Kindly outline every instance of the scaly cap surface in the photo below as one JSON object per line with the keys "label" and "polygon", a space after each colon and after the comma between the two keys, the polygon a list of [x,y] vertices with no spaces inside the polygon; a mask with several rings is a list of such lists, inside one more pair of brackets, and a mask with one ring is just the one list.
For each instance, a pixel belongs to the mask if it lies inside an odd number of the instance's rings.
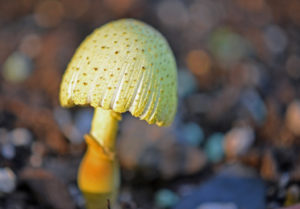
{"label": "scaly cap surface", "polygon": [[100,107],[122,113],[128,111],[134,116],[146,121],[151,124],[155,123],[160,126],[164,125],[168,125],[173,121],[177,106],[177,73],[175,60],[172,52],[167,42],[161,34],[149,25],[133,19],[124,19],[111,22],[97,29],[82,42],[68,66],[62,80],[60,91],[60,101],[62,106],[69,107],[76,105],[90,105],[95,108]]}

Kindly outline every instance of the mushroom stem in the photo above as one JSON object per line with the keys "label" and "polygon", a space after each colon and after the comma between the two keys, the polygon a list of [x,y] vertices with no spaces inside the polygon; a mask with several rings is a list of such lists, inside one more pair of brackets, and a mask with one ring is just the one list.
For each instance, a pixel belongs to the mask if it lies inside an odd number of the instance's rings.
{"label": "mushroom stem", "polygon": [[98,209],[107,208],[108,199],[112,206],[117,196],[119,185],[119,166],[115,156],[115,139],[118,126],[118,122],[121,118],[119,114],[109,110],[104,110],[96,107],[90,133],[90,135],[85,135],[85,139],[87,144],[87,150],[81,163],[78,175],[78,185],[86,200],[86,205],[87,209]]}
{"label": "mushroom stem", "polygon": [[115,150],[115,143],[116,135],[118,127],[118,122],[121,118],[121,115],[111,110],[105,110],[101,108],[95,108],[94,115],[91,127],[91,131],[90,132],[91,134],[99,144],[103,147],[105,151],[112,152],[116,151]]}

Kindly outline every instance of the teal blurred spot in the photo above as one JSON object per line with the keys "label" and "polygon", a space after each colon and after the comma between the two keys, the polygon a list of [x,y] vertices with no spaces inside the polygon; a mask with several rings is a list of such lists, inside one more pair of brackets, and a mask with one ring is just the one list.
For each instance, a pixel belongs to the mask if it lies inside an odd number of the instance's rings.
{"label": "teal blurred spot", "polygon": [[160,189],[155,195],[155,204],[160,208],[169,208],[175,205],[179,200],[179,199],[178,195],[170,190],[166,189]]}
{"label": "teal blurred spot", "polygon": [[222,159],[224,155],[224,150],[223,146],[224,136],[222,133],[214,133],[208,138],[204,148],[208,161],[215,163],[220,162]]}
{"label": "teal blurred spot", "polygon": [[250,89],[244,91],[241,97],[241,102],[243,106],[247,109],[255,121],[260,125],[262,125],[264,122],[266,118],[267,114],[267,109],[261,97],[255,90]]}
{"label": "teal blurred spot", "polygon": [[30,59],[25,55],[19,52],[15,52],[9,56],[5,62],[3,66],[2,74],[4,79],[8,81],[18,83],[16,82],[21,82],[25,80],[31,75],[33,67],[33,65]]}
{"label": "teal blurred spot", "polygon": [[204,139],[204,135],[203,131],[201,127],[195,123],[189,123],[185,125],[182,131],[184,138],[189,145],[196,146],[200,145],[203,141]]}
{"label": "teal blurred spot", "polygon": [[188,71],[184,69],[178,71],[178,91],[179,97],[184,97],[195,91],[197,87],[197,82],[194,76]]}

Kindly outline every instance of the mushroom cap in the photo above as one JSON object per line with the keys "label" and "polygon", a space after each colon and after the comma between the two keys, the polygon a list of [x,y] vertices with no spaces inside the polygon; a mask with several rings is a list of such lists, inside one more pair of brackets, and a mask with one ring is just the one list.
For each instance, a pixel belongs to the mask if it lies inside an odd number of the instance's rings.
{"label": "mushroom cap", "polygon": [[68,66],[62,80],[60,91],[60,101],[62,106],[69,107],[76,105],[89,105],[96,108],[110,109],[119,113],[130,111],[132,115],[146,121],[150,124],[157,124],[158,126],[169,125],[173,120],[177,106],[177,71],[174,56],[165,38],[156,30],[152,27],[142,22],[132,19],[123,19],[111,22],[97,29],[82,42]]}

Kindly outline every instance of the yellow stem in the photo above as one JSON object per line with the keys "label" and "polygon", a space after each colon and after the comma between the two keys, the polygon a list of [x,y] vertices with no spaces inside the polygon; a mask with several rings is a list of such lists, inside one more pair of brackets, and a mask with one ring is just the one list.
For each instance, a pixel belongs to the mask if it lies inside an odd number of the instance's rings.
{"label": "yellow stem", "polygon": [[112,206],[115,201],[118,192],[119,184],[119,166],[115,156],[115,139],[118,126],[118,122],[121,118],[119,114],[113,112],[113,111],[96,108],[95,111],[90,134],[85,136],[85,138],[87,145],[87,150],[81,163],[78,175],[78,184],[86,200],[86,205],[87,209],[107,209],[107,200],[109,200]]}
{"label": "yellow stem", "polygon": [[95,108],[94,115],[91,127],[91,131],[90,132],[91,134],[98,142],[104,148],[109,150],[106,151],[110,151],[114,152],[115,150],[115,140],[118,127],[118,122],[121,118],[121,115],[111,110],[105,110],[101,108]]}

